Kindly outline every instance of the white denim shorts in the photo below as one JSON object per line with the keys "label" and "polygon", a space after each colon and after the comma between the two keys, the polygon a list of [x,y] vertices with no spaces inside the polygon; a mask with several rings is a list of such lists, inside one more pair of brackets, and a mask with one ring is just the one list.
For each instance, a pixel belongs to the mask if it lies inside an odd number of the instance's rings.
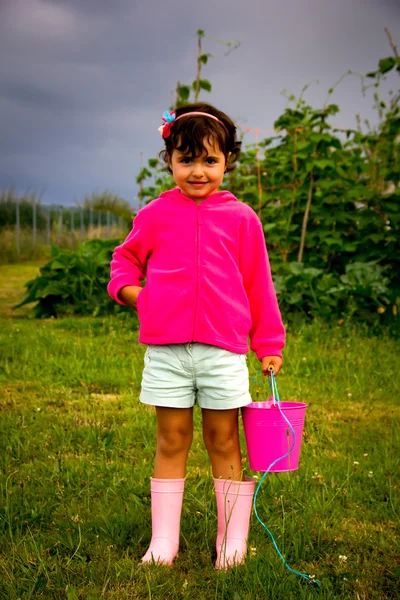
{"label": "white denim shorts", "polygon": [[143,403],[156,406],[176,408],[188,408],[193,407],[197,399],[197,404],[202,408],[207,409],[224,410],[242,407],[250,403],[249,380],[246,355],[234,353],[221,348],[200,343],[189,343],[185,344],[155,345],[148,346],[144,359],[145,365],[143,373],[140,400]]}

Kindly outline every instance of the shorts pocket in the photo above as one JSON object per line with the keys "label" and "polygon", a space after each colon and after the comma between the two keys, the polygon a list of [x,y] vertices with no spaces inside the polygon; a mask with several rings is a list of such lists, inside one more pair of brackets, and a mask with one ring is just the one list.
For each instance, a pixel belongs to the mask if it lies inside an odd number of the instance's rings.
{"label": "shorts pocket", "polygon": [[145,354],[145,362],[147,365],[150,361],[152,356],[156,352],[158,347],[154,345],[148,345]]}

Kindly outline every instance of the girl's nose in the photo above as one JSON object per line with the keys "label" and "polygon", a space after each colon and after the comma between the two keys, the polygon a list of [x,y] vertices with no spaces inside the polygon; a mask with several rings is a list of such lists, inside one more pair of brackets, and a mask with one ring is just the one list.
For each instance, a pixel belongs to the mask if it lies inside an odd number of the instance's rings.
{"label": "girl's nose", "polygon": [[197,163],[194,163],[192,172],[194,177],[200,178],[203,176],[203,172],[201,164]]}

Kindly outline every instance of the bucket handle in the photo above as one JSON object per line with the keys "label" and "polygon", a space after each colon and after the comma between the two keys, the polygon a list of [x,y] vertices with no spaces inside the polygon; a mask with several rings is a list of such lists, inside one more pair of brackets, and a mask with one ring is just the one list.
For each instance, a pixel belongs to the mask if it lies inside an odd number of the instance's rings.
{"label": "bucket handle", "polygon": [[276,405],[276,403],[280,404],[280,399],[277,385],[276,380],[274,375],[274,371],[272,368],[270,371],[269,369],[268,379],[273,399],[273,404]]}
{"label": "bucket handle", "polygon": [[[273,403],[274,407],[275,405],[280,403],[280,398],[276,381],[274,374],[274,370],[272,366],[272,364],[268,369],[268,380],[273,399]],[[260,370],[255,373],[255,374],[253,378],[253,382],[258,382],[257,377],[261,372],[261,370]]]}

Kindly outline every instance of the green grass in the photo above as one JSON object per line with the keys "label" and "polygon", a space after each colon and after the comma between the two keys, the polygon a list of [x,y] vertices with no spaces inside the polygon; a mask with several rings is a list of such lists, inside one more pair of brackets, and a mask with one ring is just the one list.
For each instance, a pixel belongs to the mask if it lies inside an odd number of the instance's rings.
{"label": "green grass", "polygon": [[[153,410],[138,404],[143,350],[138,344],[134,320],[76,318],[36,321],[12,314],[10,308],[22,295],[23,282],[35,275],[38,264],[0,267],[1,290],[0,349],[1,356],[0,451],[2,475],[0,489],[0,597],[9,600],[37,598],[84,599],[215,599],[238,600],[271,599],[378,599],[399,597],[398,542],[399,506],[398,467],[399,461],[398,344],[391,339],[361,336],[354,327],[330,329],[317,322],[288,337],[284,369],[278,380],[281,399],[309,402],[299,471],[268,476],[259,494],[258,510],[293,569],[316,576],[323,586],[319,593],[284,568],[266,532],[253,516],[248,546],[257,549],[244,566],[221,574],[213,569],[216,518],[211,472],[200,434],[199,411],[195,411],[195,436],[189,461],[184,503],[180,554],[172,568],[137,566],[151,537],[149,479],[152,472],[155,421]],[[266,395],[265,382],[251,383],[254,399]],[[250,368],[254,373],[259,365],[252,359]]]}
{"label": "green grass", "polygon": [[17,318],[26,316],[30,308],[25,307],[17,312],[12,310],[12,306],[21,301],[25,292],[24,285],[28,280],[33,279],[39,275],[39,268],[43,264],[31,261],[17,265],[0,265],[0,318],[4,318],[13,317]]}

